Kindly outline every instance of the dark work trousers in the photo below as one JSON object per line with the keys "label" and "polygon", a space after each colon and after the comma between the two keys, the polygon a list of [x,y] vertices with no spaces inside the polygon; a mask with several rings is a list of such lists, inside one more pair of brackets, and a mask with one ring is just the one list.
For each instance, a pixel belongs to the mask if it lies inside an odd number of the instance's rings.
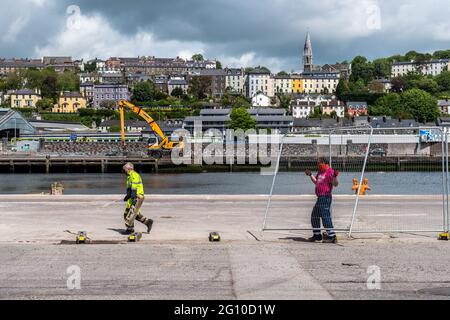
{"label": "dark work trousers", "polygon": [[336,235],[334,231],[333,223],[332,220],[331,213],[332,196],[319,196],[313,210],[311,220],[314,236],[321,236],[321,220],[323,225],[326,230],[329,237],[335,237]]}

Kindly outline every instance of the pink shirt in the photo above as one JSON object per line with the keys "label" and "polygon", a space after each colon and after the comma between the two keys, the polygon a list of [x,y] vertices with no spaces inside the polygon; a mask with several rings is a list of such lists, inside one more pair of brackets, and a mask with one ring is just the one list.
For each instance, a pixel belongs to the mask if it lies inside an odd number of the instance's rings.
{"label": "pink shirt", "polygon": [[329,169],[322,173],[318,173],[316,177],[317,181],[316,186],[316,194],[318,197],[325,196],[331,196],[333,188],[332,181],[333,183],[334,175],[334,171],[331,167]]}

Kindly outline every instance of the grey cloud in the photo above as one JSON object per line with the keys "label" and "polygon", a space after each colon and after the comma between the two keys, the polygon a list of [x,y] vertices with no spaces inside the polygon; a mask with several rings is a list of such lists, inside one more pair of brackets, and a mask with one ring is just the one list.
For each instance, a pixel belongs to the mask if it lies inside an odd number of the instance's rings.
{"label": "grey cloud", "polygon": [[[196,41],[205,44],[207,57],[233,57],[238,58],[245,53],[254,52],[260,60],[278,58],[285,70],[299,69],[301,51],[306,32],[309,27],[312,35],[316,63],[323,63],[347,60],[359,54],[372,58],[406,52],[411,49],[426,51],[450,48],[450,42],[445,40],[445,30],[450,30],[450,24],[447,18],[450,13],[446,0],[430,0],[426,2],[415,0],[400,0],[396,1],[382,0],[325,0],[317,1],[287,0],[176,0],[154,1],[136,0],[132,1],[112,0],[48,0],[49,5],[37,8],[25,33],[20,33],[24,41],[7,47],[1,42],[0,55],[10,54],[26,56],[33,54],[33,47],[46,45],[58,31],[64,26],[67,6],[73,4],[79,5],[83,14],[90,15],[98,14],[102,16],[111,24],[112,28],[127,36],[131,37],[139,31],[150,31],[157,40],[169,40]],[[381,10],[381,30],[368,30],[366,24],[369,17],[370,6],[378,4]],[[22,11],[16,6],[17,11],[7,13],[11,19]],[[443,35],[434,38],[431,34],[441,31]],[[436,21],[444,23],[439,28],[435,26]],[[13,3],[32,0],[22,0],[14,2],[7,0],[14,7]],[[2,9],[0,16],[2,21],[5,14]],[[0,22],[3,31],[6,27]]]}

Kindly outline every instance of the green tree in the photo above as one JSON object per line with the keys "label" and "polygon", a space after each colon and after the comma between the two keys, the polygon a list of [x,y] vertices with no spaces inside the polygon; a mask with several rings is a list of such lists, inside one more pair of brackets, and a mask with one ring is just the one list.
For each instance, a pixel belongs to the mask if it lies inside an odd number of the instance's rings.
{"label": "green tree", "polygon": [[449,91],[450,89],[450,72],[448,71],[443,71],[443,72],[435,77],[435,79],[437,83],[439,86],[439,90],[442,91]]}
{"label": "green tree", "polygon": [[341,79],[340,80],[336,88],[336,96],[337,96],[339,100],[344,100],[344,95],[347,95],[350,91],[349,85],[347,80]]}
{"label": "green tree", "polygon": [[52,99],[46,98],[44,98],[40,100],[36,103],[36,106],[40,112],[45,111],[51,111],[53,107],[54,104]]}
{"label": "green tree", "polygon": [[177,88],[173,89],[171,95],[174,97],[181,98],[181,97],[184,93],[183,89],[179,87],[175,87]]}
{"label": "green tree", "polygon": [[47,98],[52,99],[55,101],[59,95],[58,90],[58,80],[56,75],[47,75],[43,80],[41,87],[41,94],[43,98]]}
{"label": "green tree", "polygon": [[439,86],[437,82],[434,79],[426,77],[421,77],[421,78],[417,80],[413,80],[408,83],[408,88],[412,88],[411,89],[415,88],[423,90],[429,93],[434,94],[438,92],[439,90]]}
{"label": "green tree", "polygon": [[9,73],[5,80],[5,85],[4,85],[6,90],[17,90],[22,88],[22,80],[20,76],[16,73],[11,73],[10,75]]}
{"label": "green tree", "polygon": [[317,107],[314,107],[313,113],[309,116],[309,118],[314,119],[321,119],[323,114],[322,113],[321,108],[319,106],[315,106]]}
{"label": "green tree", "polygon": [[233,100],[230,94],[230,90],[227,88],[225,91],[225,92],[220,101],[221,106],[228,107],[226,106],[231,106],[233,102]]}
{"label": "green tree", "polygon": [[418,89],[414,89],[406,91],[402,94],[401,99],[401,107],[406,111],[410,112],[412,116],[420,122],[425,123],[423,122],[435,121],[438,117],[440,113],[437,104],[437,100],[432,95],[425,91]]}
{"label": "green tree", "polygon": [[368,87],[369,91],[374,92],[383,93],[384,91],[384,86],[381,82],[377,81],[374,80],[368,84]]}
{"label": "green tree", "polygon": [[407,52],[405,55],[405,60],[408,61],[415,61],[419,53],[415,51],[412,50],[412,51]]}
{"label": "green tree", "polygon": [[195,54],[192,56],[192,60],[197,61],[204,61],[204,58],[202,54]]}
{"label": "green tree", "polygon": [[57,78],[57,82],[58,90],[61,91],[73,91],[71,92],[79,91],[80,84],[79,77],[75,74],[71,72],[66,70],[62,74],[58,74]]}
{"label": "green tree", "polygon": [[450,59],[450,50],[440,50],[433,53],[433,58],[438,59]]}
{"label": "green tree", "polygon": [[138,83],[133,89],[132,92],[132,101],[136,103],[137,104],[145,104],[150,103],[153,99],[155,91],[154,83],[149,80],[147,81],[142,82]]}
{"label": "green tree", "polygon": [[280,108],[282,108],[289,112],[291,108],[290,107],[291,101],[292,99],[290,95],[282,94],[281,93],[278,97],[280,102]]}
{"label": "green tree", "polygon": [[210,93],[210,89],[212,82],[211,78],[207,76],[196,76],[191,78],[189,85],[189,93],[193,95],[196,98],[200,100],[207,98]]}
{"label": "green tree", "polygon": [[383,79],[390,78],[391,74],[391,70],[392,64],[388,59],[380,58],[382,59],[377,59],[373,61],[373,62],[375,77],[379,79]]}
{"label": "green tree", "polygon": [[21,77],[26,80],[23,82],[26,82],[25,86],[30,89],[42,89],[43,75],[43,73],[39,70],[35,68],[31,68],[26,70],[20,74]]}
{"label": "green tree", "polygon": [[366,84],[375,79],[375,69],[373,63],[367,61],[367,58],[366,58],[362,56],[358,56],[353,59],[352,64],[352,73],[350,77],[350,81],[352,82],[356,82],[359,80],[361,80]]}
{"label": "green tree", "polygon": [[400,93],[404,91],[406,88],[407,84],[405,80],[401,77],[396,77],[391,80],[392,88],[391,90],[394,92]]}
{"label": "green tree", "polygon": [[242,96],[240,96],[236,98],[233,104],[233,108],[236,109],[247,109],[251,108],[251,104],[248,99]]}
{"label": "green tree", "polygon": [[221,62],[217,60],[216,63],[216,69],[217,69],[221,70],[223,67]]}
{"label": "green tree", "polygon": [[402,111],[401,98],[400,94],[394,93],[390,93],[378,99],[374,104],[375,105],[370,106],[368,111],[370,116],[387,116],[400,117],[400,112]]}
{"label": "green tree", "polygon": [[94,62],[90,62],[92,63],[86,63],[84,67],[84,71],[88,73],[92,73],[92,72],[96,71],[96,63]]}
{"label": "green tree", "polygon": [[236,130],[241,129],[245,131],[252,129],[256,129],[257,124],[256,120],[252,118],[250,114],[246,109],[242,108],[233,108],[233,109],[230,116],[231,120],[229,126],[230,129]]}
{"label": "green tree", "polygon": [[104,109],[108,109],[111,110],[115,108],[116,108],[117,104],[115,100],[102,100],[100,103],[100,108]]}

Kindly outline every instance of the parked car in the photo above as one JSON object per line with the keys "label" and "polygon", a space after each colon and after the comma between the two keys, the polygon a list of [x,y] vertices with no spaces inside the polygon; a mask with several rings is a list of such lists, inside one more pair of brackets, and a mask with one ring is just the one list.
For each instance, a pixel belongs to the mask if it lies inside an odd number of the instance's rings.
{"label": "parked car", "polygon": [[369,154],[371,155],[369,156],[375,156],[386,157],[386,151],[382,148],[374,148],[376,149],[372,149]]}

